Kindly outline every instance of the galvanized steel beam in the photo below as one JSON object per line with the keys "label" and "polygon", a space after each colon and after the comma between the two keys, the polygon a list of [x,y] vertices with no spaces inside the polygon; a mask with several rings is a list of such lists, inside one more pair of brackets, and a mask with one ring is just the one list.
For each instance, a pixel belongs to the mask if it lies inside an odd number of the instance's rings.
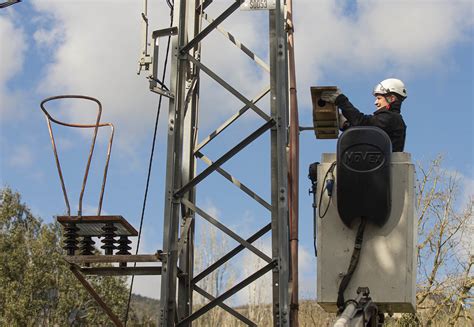
{"label": "galvanized steel beam", "polygon": [[189,56],[190,61],[196,65],[210,77],[220,84],[222,86],[232,94],[256,112],[260,116],[267,121],[271,119],[268,115],[259,108],[251,101],[244,96],[229,84],[223,79],[216,74],[209,68],[191,56]]}
{"label": "galvanized steel beam", "polygon": [[188,191],[202,181],[219,167],[240,151],[251,143],[265,132],[274,125],[274,121],[270,120],[264,124],[226,153],[217,160],[210,166],[193,179],[187,184],[182,187],[175,192],[174,195],[177,198],[182,196]]}
{"label": "galvanized steel beam", "polygon": [[[195,147],[194,152],[196,153],[199,151],[207,144],[221,133],[228,127],[232,124],[246,112],[251,106],[246,105],[237,112],[237,113],[233,115],[220,126],[215,130]],[[262,99],[266,95],[270,92],[270,87],[267,87],[259,93],[255,98],[251,100],[252,103],[256,103]]]}
{"label": "galvanized steel beam", "polygon": [[288,141],[287,137],[288,125],[288,75],[287,42],[284,20],[284,0],[276,0],[276,9],[270,12],[270,56],[271,78],[271,114],[276,123],[271,132],[271,161],[272,195],[272,253],[277,262],[277,266],[273,271],[273,300],[274,326],[289,326],[289,263],[288,204],[288,172],[286,152]]}
{"label": "galvanized steel beam", "polygon": [[163,235],[163,251],[166,256],[162,266],[159,327],[174,326],[177,319],[177,304],[176,300],[178,257],[177,249],[180,220],[180,204],[173,196],[174,191],[182,185],[182,167],[183,161],[184,107],[186,91],[186,84],[188,69],[187,57],[180,56],[179,49],[187,43],[189,25],[194,27],[194,22],[190,22],[187,14],[190,8],[196,8],[195,1],[178,0],[174,2],[173,25],[178,27],[178,33],[171,36],[171,59],[170,92],[176,96],[169,100],[168,123],[168,132],[165,199]]}
{"label": "galvanized steel beam", "polygon": [[204,306],[199,309],[191,315],[187,317],[183,320],[178,323],[177,326],[181,326],[198,318],[210,310],[238,292],[250,284],[264,275],[271,270],[276,266],[276,262],[272,261],[262,268],[233,287]]}
{"label": "galvanized steel beam", "polygon": [[[250,197],[267,209],[271,211],[271,205],[253,191],[248,187],[240,182],[237,178],[234,177],[224,169],[219,167],[215,170],[229,181],[236,186]],[[214,162],[212,161],[200,152],[196,152],[196,156],[205,162],[210,167]]]}
{"label": "galvanized steel beam", "polygon": [[236,10],[240,7],[240,4],[245,0],[237,0],[229,7],[210,24],[203,30],[192,40],[187,44],[180,49],[181,53],[186,53],[192,48],[200,42],[220,24]]}
{"label": "galvanized steel beam", "polygon": [[[244,245],[240,244],[240,245],[236,247],[214,263],[212,264],[193,279],[192,282],[194,285],[207,276],[212,272],[227,262],[233,257],[245,249]],[[271,230],[271,223],[262,228],[246,240],[248,243],[252,243]]]}
{"label": "galvanized steel beam", "polygon": [[248,242],[216,219],[201,209],[197,207],[188,201],[182,198],[182,203],[189,208],[215,226],[239,243],[262,259],[267,262],[271,262],[272,260],[271,258]]}
{"label": "galvanized steel beam", "polygon": [[[217,305],[229,313],[249,326],[254,326],[256,327],[257,325],[249,319],[238,312],[232,308],[223,303],[220,303]],[[216,298],[211,295],[201,288],[194,284],[193,288],[195,291],[207,299],[213,302]]]}

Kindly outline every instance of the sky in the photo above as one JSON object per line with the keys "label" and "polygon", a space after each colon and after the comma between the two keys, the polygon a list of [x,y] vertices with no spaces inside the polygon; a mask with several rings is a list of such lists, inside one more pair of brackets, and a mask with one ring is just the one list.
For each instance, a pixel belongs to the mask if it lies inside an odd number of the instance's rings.
{"label": "sky", "polygon": [[[49,222],[66,212],[45,119],[39,105],[47,97],[63,94],[81,94],[98,98],[103,106],[102,122],[112,122],[116,129],[102,214],[123,215],[138,229],[141,212],[158,100],[158,96],[149,91],[145,73],[137,75],[139,57],[143,47],[142,21],[140,15],[143,10],[141,1],[25,0],[0,12],[0,184],[17,190],[35,214]],[[300,126],[312,126],[312,118],[309,88],[315,85],[337,85],[364,114],[374,112],[372,89],[381,80],[391,77],[403,79],[409,95],[402,107],[402,114],[408,126],[405,151],[410,152],[415,162],[426,163],[441,153],[444,157],[443,167],[460,177],[462,199],[474,194],[474,133],[473,129],[474,89],[473,1],[451,1],[433,0],[399,1],[365,0],[294,0],[295,50]],[[215,173],[198,188],[198,205],[246,237],[269,222],[269,213]],[[321,153],[335,151],[336,142],[332,140],[316,140],[312,132],[302,132],[300,136],[300,296],[314,298],[316,281],[312,229],[312,198],[306,194],[311,185],[306,176],[309,163],[320,161]],[[269,83],[268,74],[240,52],[218,32],[214,31],[202,42],[202,61],[248,98],[253,98]],[[158,134],[140,252],[151,253],[162,248],[163,196],[166,155],[166,126],[168,102],[163,100],[159,122]],[[78,200],[91,133],[54,126],[58,148],[73,212],[77,209]],[[225,168],[270,202],[268,137],[263,137],[225,164]],[[204,138],[244,105],[203,74],[201,81],[200,139]],[[266,12],[237,11],[221,25],[268,63],[268,21]],[[263,122],[255,113],[248,112],[240,121],[202,151],[214,161]],[[108,130],[100,132],[83,205],[85,214],[94,214],[97,208]],[[48,107],[55,116],[68,122],[89,123],[94,121],[95,107],[88,102],[64,102]],[[164,0],[149,3],[150,30],[169,27],[169,9]],[[159,296],[159,277],[137,278],[135,292],[155,298]],[[215,18],[233,1],[217,0],[206,11]],[[160,75],[163,70],[166,41],[160,44]],[[265,238],[259,245],[269,253],[269,239]],[[198,233],[206,234],[205,223],[198,223]],[[256,260],[249,254],[242,254],[237,260]],[[268,113],[268,96],[259,105]],[[238,302],[245,302],[248,291],[239,295]],[[206,167],[200,162],[198,172]]]}

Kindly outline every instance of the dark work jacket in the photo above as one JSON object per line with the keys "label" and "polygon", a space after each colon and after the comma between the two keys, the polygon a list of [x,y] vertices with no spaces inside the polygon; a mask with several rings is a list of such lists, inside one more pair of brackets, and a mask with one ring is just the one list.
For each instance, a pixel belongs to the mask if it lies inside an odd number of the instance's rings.
{"label": "dark work jacket", "polygon": [[340,94],[335,100],[335,104],[339,107],[351,126],[375,126],[380,128],[386,132],[390,138],[392,143],[392,152],[403,152],[404,148],[406,132],[406,126],[400,111],[401,107],[401,103],[397,101],[391,104],[390,105],[390,109],[381,109],[376,111],[371,115],[366,115],[362,113],[356,108],[352,104],[344,94]]}

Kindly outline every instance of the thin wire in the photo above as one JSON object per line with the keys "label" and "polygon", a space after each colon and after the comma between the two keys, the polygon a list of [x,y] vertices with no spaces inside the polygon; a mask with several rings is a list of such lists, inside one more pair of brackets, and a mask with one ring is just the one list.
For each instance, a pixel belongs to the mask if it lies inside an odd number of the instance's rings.
{"label": "thin wire", "polygon": [[[159,118],[161,109],[161,105],[163,96],[160,94],[157,108],[152,145],[149,162],[147,178],[142,209],[139,230],[136,251],[136,255],[138,254],[140,243],[144,217],[147,199],[150,180],[152,168],[153,158],[155,149],[157,134]],[[135,275],[132,275],[125,317],[125,327],[127,326],[128,320],[132,294]],[[169,35],[167,43],[166,53],[162,80],[166,79],[165,78],[168,61],[170,45],[171,36]],[[171,21],[169,26],[172,27],[173,19],[173,8],[174,7],[170,6],[171,11],[170,14]],[[136,261],[134,264],[134,269],[136,266]]]}

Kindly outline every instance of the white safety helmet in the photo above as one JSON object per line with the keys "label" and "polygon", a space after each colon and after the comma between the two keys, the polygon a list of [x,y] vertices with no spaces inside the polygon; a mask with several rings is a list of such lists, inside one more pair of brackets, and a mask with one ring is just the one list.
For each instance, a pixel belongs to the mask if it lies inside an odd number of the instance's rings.
{"label": "white safety helmet", "polygon": [[386,95],[390,93],[394,93],[400,95],[404,100],[407,96],[407,92],[404,84],[401,80],[393,78],[389,78],[382,81],[376,85],[373,91],[373,95],[379,94],[382,95]]}

